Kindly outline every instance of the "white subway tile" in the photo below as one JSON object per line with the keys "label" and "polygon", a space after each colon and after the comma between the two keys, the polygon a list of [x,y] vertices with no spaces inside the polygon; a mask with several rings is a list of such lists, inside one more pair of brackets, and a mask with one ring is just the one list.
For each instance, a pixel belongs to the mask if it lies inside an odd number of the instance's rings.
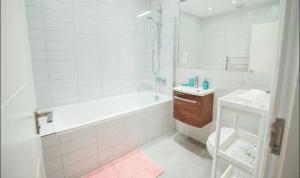
{"label": "white subway tile", "polygon": [[92,94],[96,94],[100,92],[100,86],[98,85],[94,86],[79,86],[79,90],[80,94],[86,94],[90,93]]}
{"label": "white subway tile", "polygon": [[62,160],[59,156],[59,158],[48,161],[45,162],[45,166],[46,174],[50,174],[60,170],[63,169],[62,162]]}
{"label": "white subway tile", "polygon": [[70,41],[70,42],[74,40],[74,33],[67,32],[51,31],[46,31],[46,39],[49,40],[65,41]]}
{"label": "white subway tile", "polygon": [[99,68],[99,60],[89,60],[85,58],[79,58],[78,62],[79,66],[79,70],[82,69],[95,69]]}
{"label": "white subway tile", "polygon": [[48,81],[49,77],[48,79],[48,71],[35,71],[33,72],[34,76],[34,81]]}
{"label": "white subway tile", "polygon": [[60,145],[56,145],[56,146],[49,147],[44,149],[43,150],[44,159],[46,162],[56,158],[59,158],[61,156],[61,152]]}
{"label": "white subway tile", "polygon": [[59,138],[57,134],[53,134],[51,135],[43,136],[41,140],[42,142],[42,147],[45,148],[46,148],[58,145],[59,143]]}
{"label": "white subway tile", "polygon": [[81,161],[83,159],[88,157],[89,156],[93,155],[98,154],[98,146],[96,142],[90,145],[87,145],[87,146],[81,149],[67,154],[63,156],[63,163],[64,167],[66,167]]}
{"label": "white subway tile", "polygon": [[63,70],[49,71],[49,79],[52,80],[60,80],[65,79],[76,78],[77,76],[77,71],[76,73],[75,69],[72,69],[68,70]]}
{"label": "white subway tile", "polygon": [[36,60],[32,61],[32,67],[33,71],[46,71],[48,69],[47,64],[47,62],[45,61],[34,61]]}
{"label": "white subway tile", "polygon": [[97,92],[89,93],[80,93],[79,97],[79,101],[81,102],[90,101],[97,99],[101,96],[98,90]]}
{"label": "white subway tile", "polygon": [[29,37],[31,41],[32,39],[35,40],[44,40],[45,38],[44,31],[40,29],[29,29]]}
{"label": "white subway tile", "polygon": [[56,89],[52,89],[51,96],[54,98],[60,98],[67,97],[76,96],[78,91],[76,87],[72,87],[74,88],[70,88]]}
{"label": "white subway tile", "polygon": [[71,104],[78,102],[78,97],[76,96],[69,96],[71,97],[56,98],[52,98],[52,104],[55,106],[59,106]]}
{"label": "white subway tile", "polygon": [[72,51],[52,51],[48,50],[46,54],[47,54],[47,59],[50,60],[69,60],[69,61],[77,59],[76,58],[76,54]]}
{"label": "white subway tile", "polygon": [[90,18],[92,17],[87,18],[86,16],[82,16],[82,15],[75,14],[74,16],[75,18],[75,23],[79,25],[80,24],[84,25],[85,24],[94,25],[98,25],[98,19],[96,18]]}
{"label": "white subway tile", "polygon": [[68,71],[73,70],[75,69],[77,65],[76,61],[72,60],[74,61],[49,61],[47,62],[48,68],[48,70],[63,70]]}
{"label": "white subway tile", "polygon": [[80,177],[99,167],[98,155],[96,154],[85,158],[86,159],[81,160],[74,164],[70,166],[66,167],[65,168],[64,170],[65,174],[65,178],[71,178]]}
{"label": "white subway tile", "polygon": [[74,13],[80,15],[88,17],[97,18],[98,13],[97,10],[97,9],[87,7],[83,6],[80,4],[75,3],[74,6]]}
{"label": "white subway tile", "polygon": [[47,50],[59,50],[68,51],[72,51],[74,50],[74,46],[75,46],[73,42],[56,41],[55,41],[46,41],[46,44]]}
{"label": "white subway tile", "polygon": [[92,42],[97,43],[98,41],[98,35],[94,35],[81,33],[76,33],[75,38],[77,43],[80,42]]}
{"label": "white subway tile", "polygon": [[31,50],[40,50],[44,51],[45,49],[45,41],[43,40],[30,40],[30,44]]}
{"label": "white subway tile", "polygon": [[88,8],[97,9],[98,7],[99,1],[97,0],[87,0],[89,1],[83,0],[76,0],[72,1],[75,2],[73,3],[79,6],[82,6]]}
{"label": "white subway tile", "polygon": [[43,6],[44,8],[56,10],[61,11],[72,11],[73,7],[72,9],[72,1],[66,0],[63,1],[59,0],[43,0]]}
{"label": "white subway tile", "polygon": [[44,18],[47,19],[60,21],[69,22],[73,22],[73,17],[72,13],[60,11],[52,10],[48,9],[44,9]]}
{"label": "white subway tile", "polygon": [[99,42],[95,41],[96,42],[85,41],[83,42],[77,42],[76,45],[76,49],[79,51],[90,51],[95,52],[99,51]]}
{"label": "white subway tile", "polygon": [[28,20],[28,27],[30,28],[34,28],[43,29],[43,22],[41,18],[33,18],[29,17],[27,18]]}
{"label": "white subway tile", "polygon": [[119,131],[120,132],[116,135],[112,137],[108,137],[104,139],[102,139],[99,141],[99,145],[100,149],[101,152],[106,150],[109,149],[110,149],[116,146],[123,147],[125,146],[125,136],[123,132]]}
{"label": "white subway tile", "polygon": [[64,175],[63,170],[59,170],[50,174],[47,174],[47,178],[65,178]]}
{"label": "white subway tile", "polygon": [[89,127],[81,128],[78,130],[70,131],[72,132],[63,133],[60,135],[60,139],[62,143],[69,141],[71,141],[93,133],[97,131],[97,126],[87,126]]}
{"label": "white subway tile", "polygon": [[91,134],[83,136],[77,139],[72,140],[68,142],[66,142],[61,145],[62,149],[62,152],[64,155],[80,149],[87,146],[97,142],[97,133],[91,133]]}
{"label": "white subway tile", "polygon": [[106,150],[104,150],[99,153],[100,159],[99,157],[100,161],[100,164],[103,165],[104,165],[114,160],[115,159],[119,158],[121,156],[125,153],[125,150],[123,145],[119,145],[112,147]]}
{"label": "white subway tile", "polygon": [[97,78],[79,78],[78,83],[79,86],[94,86],[99,84],[99,79]]}
{"label": "white subway tile", "polygon": [[51,83],[51,88],[54,89],[65,88],[76,87],[77,85],[77,80],[75,79],[66,79],[62,80],[52,80]]}
{"label": "white subway tile", "polygon": [[86,34],[97,35],[98,31],[98,26],[96,25],[91,25],[83,24],[85,25],[80,24],[76,24],[75,27],[75,32],[80,33]]}
{"label": "white subway tile", "polygon": [[26,6],[26,15],[29,17],[42,18],[42,8],[38,7],[30,6]]}
{"label": "white subway tile", "polygon": [[128,150],[132,150],[137,148],[143,144],[145,144],[148,138],[147,137],[147,131],[146,124],[144,127],[128,129],[126,129],[125,141],[126,147],[125,149],[128,151]]}
{"label": "white subway tile", "polygon": [[32,60],[46,60],[46,52],[45,51],[37,50],[31,50],[31,56]]}
{"label": "white subway tile", "polygon": [[46,30],[62,31],[65,32],[72,32],[74,31],[74,27],[73,23],[67,22],[62,22],[51,20],[47,20],[45,21],[44,22],[45,31]]}
{"label": "white subway tile", "polygon": [[26,0],[25,2],[27,6],[32,6],[41,7],[42,5],[42,1],[40,0]]}

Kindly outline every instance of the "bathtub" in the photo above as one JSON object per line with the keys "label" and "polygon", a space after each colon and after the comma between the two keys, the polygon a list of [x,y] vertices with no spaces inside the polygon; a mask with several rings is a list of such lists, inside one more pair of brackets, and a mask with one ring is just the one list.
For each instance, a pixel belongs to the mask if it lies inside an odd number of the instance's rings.
{"label": "bathtub", "polygon": [[132,93],[124,95],[116,96],[98,100],[82,103],[75,104],[54,108],[53,109],[53,123],[55,132],[62,132],[69,131],[73,129],[77,129],[81,127],[85,127],[91,124],[99,123],[108,119],[112,119],[124,116],[137,111],[156,105],[167,102],[171,102],[172,98],[169,96],[158,93],[151,91],[144,91],[142,92]]}
{"label": "bathtub", "polygon": [[94,169],[98,168],[123,155],[169,132],[175,131],[175,121],[172,116],[172,97],[151,91],[144,91],[142,92],[133,93],[92,101],[52,108],[52,123],[53,132],[45,135],[41,137],[42,141],[44,160],[47,176],[47,178],[60,178],[79,177]]}

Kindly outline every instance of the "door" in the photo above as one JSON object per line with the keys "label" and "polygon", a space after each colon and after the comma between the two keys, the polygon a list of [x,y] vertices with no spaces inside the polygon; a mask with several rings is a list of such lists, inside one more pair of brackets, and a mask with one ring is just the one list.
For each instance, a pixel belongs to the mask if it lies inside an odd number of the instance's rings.
{"label": "door", "polygon": [[[279,51],[274,78],[273,77],[272,92],[271,111],[270,116],[272,118],[267,126],[266,131],[268,136],[265,143],[266,147],[263,161],[265,166],[262,170],[266,170],[261,177],[268,178],[295,178],[299,177],[299,0],[281,0],[280,33],[281,38],[278,52]],[[281,150],[279,154],[280,155],[272,154],[269,145],[271,128],[271,124],[274,123],[276,118],[280,118],[285,121],[284,132],[283,131]]]}
{"label": "door", "polygon": [[41,150],[41,142],[39,136],[35,133],[34,115],[33,115],[36,105],[35,100],[29,47],[24,0],[1,0],[1,178],[45,178]]}

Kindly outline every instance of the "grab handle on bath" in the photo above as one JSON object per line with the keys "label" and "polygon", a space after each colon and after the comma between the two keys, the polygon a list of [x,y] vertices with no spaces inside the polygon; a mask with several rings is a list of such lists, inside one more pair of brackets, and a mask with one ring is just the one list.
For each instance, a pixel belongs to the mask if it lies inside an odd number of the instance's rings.
{"label": "grab handle on bath", "polygon": [[183,98],[176,96],[174,96],[174,99],[177,99],[185,102],[194,103],[194,104],[198,102],[193,100]]}

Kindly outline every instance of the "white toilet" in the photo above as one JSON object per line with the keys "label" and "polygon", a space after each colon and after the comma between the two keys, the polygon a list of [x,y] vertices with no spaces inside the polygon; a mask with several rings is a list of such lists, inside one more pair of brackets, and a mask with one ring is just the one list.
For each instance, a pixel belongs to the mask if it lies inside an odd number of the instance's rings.
{"label": "white toilet", "polygon": [[[215,140],[216,132],[214,132],[208,137],[207,144],[206,142],[207,149],[212,158],[213,158],[214,154],[215,146]],[[232,133],[234,132],[234,130],[233,128],[223,127],[221,129],[220,140],[219,144],[223,143],[226,138]],[[228,163],[225,161],[221,159],[220,159],[218,163],[218,167],[217,176],[218,177],[222,176],[220,174],[224,172],[228,166]]]}
{"label": "white toilet", "polygon": [[[207,148],[208,151],[212,158],[214,154],[215,144],[215,142],[216,132],[214,132],[208,137],[207,142],[206,144]],[[234,129],[233,128],[223,127],[221,129],[220,140],[219,144],[220,142],[220,144],[224,142],[224,141],[230,134],[234,132]]]}

